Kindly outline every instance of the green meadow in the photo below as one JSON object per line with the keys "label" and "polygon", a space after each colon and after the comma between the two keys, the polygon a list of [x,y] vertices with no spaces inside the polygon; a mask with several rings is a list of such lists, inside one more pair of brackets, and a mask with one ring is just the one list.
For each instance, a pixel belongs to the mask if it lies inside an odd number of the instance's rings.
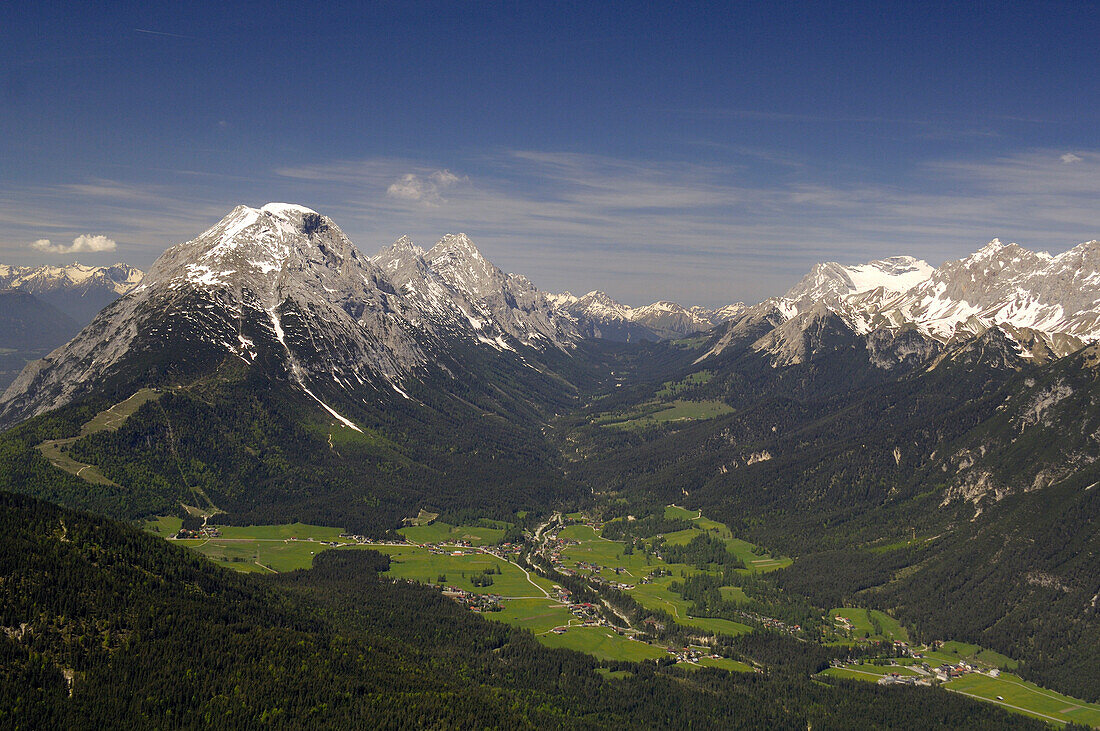
{"label": "green meadow", "polygon": [[488,523],[495,523],[493,527],[462,525],[456,526],[437,520],[429,524],[405,527],[397,531],[409,541],[420,544],[467,541],[476,546],[483,546],[494,545],[500,542],[509,525],[498,521],[484,521]]}
{"label": "green meadow", "polygon": [[839,633],[843,631],[834,619],[838,616],[843,617],[852,624],[851,635],[852,639],[861,639],[909,642],[908,631],[895,619],[881,611],[850,607],[831,608],[827,616]]}
{"label": "green meadow", "polygon": [[1048,720],[1075,723],[1100,727],[1100,704],[1084,702],[1040,687],[1007,673],[1003,673],[997,678],[979,674],[970,674],[947,683],[943,686],[951,691],[986,700],[1023,713]]}
{"label": "green meadow", "polygon": [[638,661],[664,658],[670,656],[665,648],[621,636],[608,627],[577,627],[559,635],[553,633],[539,636],[540,642],[550,647],[572,649],[592,655],[602,660],[615,660]]}
{"label": "green meadow", "polygon": [[628,429],[644,429],[667,423],[710,419],[733,412],[733,408],[723,402],[715,400],[698,401],[677,400],[670,402],[653,402],[622,412],[609,412],[595,416],[593,423],[609,428]]}

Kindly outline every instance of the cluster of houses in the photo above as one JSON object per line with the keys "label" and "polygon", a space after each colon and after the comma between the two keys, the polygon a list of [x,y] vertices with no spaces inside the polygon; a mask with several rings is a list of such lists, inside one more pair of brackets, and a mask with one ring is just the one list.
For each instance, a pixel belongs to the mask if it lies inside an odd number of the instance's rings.
{"label": "cluster of houses", "polygon": [[757,612],[741,611],[737,613],[751,621],[759,624],[766,628],[780,631],[791,635],[800,634],[802,630],[801,626],[797,624],[790,624],[786,623],[781,620],[756,613]]}
{"label": "cluster of houses", "polygon": [[443,589],[443,595],[453,600],[475,612],[497,612],[502,610],[501,596],[494,594],[480,594],[469,592],[453,586],[449,586]]}
{"label": "cluster of houses", "polygon": [[172,537],[175,539],[197,539],[216,538],[221,536],[220,530],[214,526],[206,525],[198,529],[194,530],[181,527],[177,534]]}
{"label": "cluster of houses", "polygon": [[504,543],[499,545],[483,548],[482,550],[504,560],[513,560],[521,554],[523,550],[523,544]]}
{"label": "cluster of houses", "polygon": [[718,659],[722,659],[720,655],[705,651],[705,649],[688,647],[679,648],[669,647],[667,649],[670,654],[676,658],[677,662],[696,663],[703,658]]}
{"label": "cluster of houses", "polygon": [[[959,678],[972,673],[982,673],[995,678],[1001,674],[997,668],[985,671],[966,662],[961,661],[955,664],[945,663],[937,667],[932,667],[926,662],[905,666],[916,674],[893,672],[886,673],[877,682],[881,685],[931,685],[933,680],[945,682]],[[831,666],[839,668],[851,667],[862,663],[862,661],[851,658],[843,660],[834,660]],[[918,657],[920,653],[914,653],[913,657]]]}
{"label": "cluster of houses", "polygon": [[[982,670],[973,666],[966,662],[961,662],[954,664],[943,664],[935,668],[929,668],[927,663],[922,664],[923,668],[930,671],[936,678],[942,682],[961,677],[968,674],[982,672]],[[995,678],[1000,675],[1000,670],[994,668],[987,671],[986,674]]]}
{"label": "cluster of houses", "polygon": [[569,605],[570,612],[577,618],[581,620],[584,625],[591,626],[600,624],[602,621],[595,605],[591,603],[577,603]]}
{"label": "cluster of houses", "polygon": [[880,685],[918,685],[927,686],[931,685],[931,681],[928,677],[915,675],[902,675],[898,673],[890,673],[881,677],[877,682]]}

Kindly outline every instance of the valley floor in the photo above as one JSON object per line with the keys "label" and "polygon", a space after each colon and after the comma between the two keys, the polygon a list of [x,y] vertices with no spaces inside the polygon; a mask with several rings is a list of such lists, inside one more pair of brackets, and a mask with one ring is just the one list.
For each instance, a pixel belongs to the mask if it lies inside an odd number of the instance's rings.
{"label": "valley floor", "polygon": [[[439,587],[444,595],[486,618],[529,630],[547,647],[575,649],[607,662],[662,660],[687,668],[712,667],[747,673],[763,666],[750,657],[730,657],[728,646],[714,641],[769,630],[851,651],[860,657],[835,660],[818,678],[862,680],[887,685],[934,685],[1049,722],[1100,726],[1100,707],[1040,688],[1004,671],[1017,666],[1011,659],[973,645],[952,642],[910,647],[907,629],[885,613],[856,607],[836,607],[822,614],[820,627],[811,630],[751,611],[740,612],[742,621],[716,616],[694,616],[695,604],[682,596],[682,581],[692,576],[722,577],[721,567],[668,562],[658,554],[660,546],[684,546],[701,535],[716,536],[743,565],[736,574],[751,579],[791,565],[791,558],[770,555],[755,545],[735,538],[726,526],[685,508],[668,506],[665,516],[691,522],[693,527],[662,535],[658,544],[605,538],[603,525],[581,514],[555,515],[521,542],[503,542],[511,523],[483,520],[471,525],[452,525],[425,515],[399,531],[401,538],[381,541],[346,534],[339,528],[301,524],[239,527],[206,525],[192,534],[182,531],[179,518],[160,518],[146,523],[146,529],[200,552],[214,561],[239,571],[271,573],[309,568],[318,552],[333,549],[371,548],[389,556],[392,577]],[[751,601],[741,586],[721,586],[720,597],[749,606]],[[876,658],[875,647],[891,651]]]}

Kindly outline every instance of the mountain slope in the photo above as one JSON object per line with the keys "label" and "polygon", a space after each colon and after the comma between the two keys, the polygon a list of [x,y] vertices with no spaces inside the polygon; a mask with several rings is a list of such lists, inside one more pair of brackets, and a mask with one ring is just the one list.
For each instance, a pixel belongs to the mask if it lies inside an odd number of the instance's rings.
{"label": "mountain slope", "polygon": [[[577,486],[562,476],[557,457],[541,430],[549,413],[569,407],[582,384],[604,371],[597,350],[576,348],[577,336],[525,279],[504,274],[483,259],[465,236],[445,239],[430,258],[406,241],[373,261],[361,255],[330,220],[298,205],[272,204],[259,209],[242,206],[194,240],[172,247],[156,262],[141,285],[111,305],[69,343],[27,367],[0,400],[0,419],[8,425],[41,415],[0,438],[10,449],[3,485],[125,518],[179,511],[181,505],[228,512],[229,522],[280,522],[299,518],[382,532],[420,508],[475,509],[501,517],[573,498]],[[94,464],[109,483],[92,488],[55,469],[35,447],[49,439],[65,439],[69,453],[85,464]],[[114,429],[85,435],[81,427],[95,412],[125,400],[143,387],[162,393]]]}
{"label": "mountain slope", "polygon": [[457,344],[467,342],[515,351],[516,343],[532,347],[531,355],[546,348],[570,350],[578,336],[549,308],[543,295],[521,277],[505,275],[482,258],[466,237],[446,238],[424,258],[410,249],[411,262],[399,267],[391,250],[385,263],[392,275],[408,277],[431,268],[432,283],[442,291],[419,294],[414,279],[392,281],[384,270],[360,253],[332,221],[302,206],[273,203],[258,209],[241,206],[196,239],[170,248],[155,262],[142,284],[104,311],[72,342],[26,370],[0,399],[0,425],[65,405],[108,384],[188,379],[210,371],[228,357],[292,382],[334,418],[350,428],[360,428],[327,401],[375,403],[397,396],[408,400],[407,383],[461,366],[448,356]]}
{"label": "mountain slope", "polygon": [[0,389],[5,389],[29,362],[36,359],[65,342],[78,332],[80,327],[73,319],[55,307],[27,292],[16,290],[0,290]]}

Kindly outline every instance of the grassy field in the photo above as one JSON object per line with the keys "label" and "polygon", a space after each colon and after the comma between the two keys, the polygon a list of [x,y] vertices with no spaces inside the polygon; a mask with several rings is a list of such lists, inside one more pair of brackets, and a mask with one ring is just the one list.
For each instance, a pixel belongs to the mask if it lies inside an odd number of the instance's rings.
{"label": "grassy field", "polygon": [[[504,622],[531,630],[543,644],[552,647],[561,647],[583,651],[603,660],[642,660],[667,656],[666,649],[647,645],[620,635],[608,627],[581,627],[566,606],[544,595],[552,591],[552,583],[532,573],[529,579],[519,567],[489,554],[470,552],[460,556],[434,554],[418,546],[372,546],[391,555],[391,575],[429,584],[437,583],[440,576],[446,577],[445,583],[470,592],[501,595],[503,611],[484,614],[487,619]],[[470,580],[490,566],[502,572],[493,576],[493,584],[485,587],[475,587]],[[549,630],[562,626],[570,627],[564,634],[554,634]]]}
{"label": "grassy field", "polygon": [[638,661],[668,657],[669,655],[665,648],[620,636],[608,627],[580,627],[571,629],[562,635],[553,634],[539,635],[540,642],[550,647],[565,648],[581,651],[603,660],[617,660]]}
{"label": "grassy field", "polygon": [[485,616],[530,630],[537,635],[542,635],[559,626],[567,626],[571,620],[575,619],[567,607],[551,600],[543,599],[520,599],[503,601],[503,608],[501,612]]}
{"label": "grassy field", "polygon": [[142,525],[144,530],[160,535],[165,538],[173,536],[178,533],[182,525],[182,519],[174,516],[160,516],[153,519],[145,521]]}
{"label": "grassy field", "polygon": [[755,670],[751,665],[735,660],[727,658],[721,658],[717,659],[709,658],[702,658],[698,661],[698,665],[705,667],[712,667],[737,672],[755,672]]}
{"label": "grassy field", "polygon": [[451,542],[460,540],[469,541],[472,545],[479,546],[497,545],[506,531],[507,525],[502,523],[500,527],[485,527],[462,525],[456,526],[440,521],[436,521],[427,525],[409,526],[397,531],[408,540],[420,544]]}
{"label": "grassy field", "polygon": [[682,380],[678,382],[669,381],[662,384],[662,388],[658,390],[656,395],[660,398],[670,398],[695,386],[705,384],[711,381],[714,373],[708,370],[704,370],[689,375]]}
{"label": "grassy field", "polygon": [[1090,704],[1047,690],[1007,673],[1002,673],[997,679],[983,675],[971,674],[945,684],[948,690],[990,701],[1014,710],[1047,720],[1077,723],[1100,727],[1100,704]]}
{"label": "grassy field", "polygon": [[[864,679],[874,680],[883,676],[893,674],[904,676],[922,676],[920,672],[904,665],[876,665],[868,663],[849,665],[844,668],[827,668],[822,674],[838,677],[852,677],[862,675]],[[875,676],[873,679],[867,676]]]}
{"label": "grassy field", "polygon": [[1006,656],[992,650],[984,649],[977,645],[953,641],[945,642],[938,650],[925,652],[927,662],[954,664],[963,661],[976,665],[992,668],[999,668],[1012,670],[1018,668],[1018,662]]}
{"label": "grassy field", "polygon": [[[311,567],[314,556],[330,546],[320,545],[322,541],[339,541],[340,528],[295,523],[293,524],[253,526],[220,526],[221,537],[216,538],[174,541],[199,552],[221,565],[243,572],[281,572]],[[163,529],[173,526],[178,531],[178,518],[159,518],[146,524],[146,530]]]}
{"label": "grassy field", "polygon": [[691,401],[678,400],[668,403],[654,402],[623,412],[611,412],[599,415],[592,421],[604,427],[626,429],[645,429],[661,424],[682,421],[705,420],[733,412],[733,408],[720,401]]}
{"label": "grassy field", "polygon": [[[848,607],[832,608],[828,614],[828,619],[835,622],[834,618],[838,616],[846,618],[852,625],[851,635],[855,639],[865,638],[873,640],[883,640],[909,642],[907,630],[895,619],[880,611]],[[881,632],[876,632],[875,623],[881,628]],[[840,625],[835,625],[840,632]]]}
{"label": "grassy field", "polygon": [[735,537],[726,525],[702,516],[699,511],[693,511],[677,506],[666,506],[665,517],[694,521],[696,528],[669,533],[664,536],[666,542],[672,545],[685,545],[702,532],[709,532],[725,541],[729,550],[743,562],[748,571],[767,572],[790,566],[793,562],[791,558],[773,556],[767,553],[758,554],[754,551],[758,548],[753,544]]}
{"label": "grassy field", "polygon": [[[493,555],[479,552],[473,552],[458,556],[431,553],[426,549],[415,546],[393,545],[377,545],[370,547],[391,556],[391,575],[428,584],[437,584],[440,576],[446,576],[444,584],[477,593],[501,595],[505,597],[536,598],[545,598],[545,592],[551,591],[552,583],[534,574],[527,576],[519,567]],[[485,587],[474,586],[471,579],[487,569],[500,570],[500,574],[492,574],[493,584]]]}
{"label": "grassy field", "polygon": [[64,439],[47,440],[36,447],[51,464],[92,484],[107,485],[116,485],[101,473],[98,467],[80,462],[68,455],[69,446],[83,437],[106,430],[116,430],[143,404],[160,396],[160,392],[146,388],[140,390],[125,400],[100,412],[83,425],[78,436]]}

